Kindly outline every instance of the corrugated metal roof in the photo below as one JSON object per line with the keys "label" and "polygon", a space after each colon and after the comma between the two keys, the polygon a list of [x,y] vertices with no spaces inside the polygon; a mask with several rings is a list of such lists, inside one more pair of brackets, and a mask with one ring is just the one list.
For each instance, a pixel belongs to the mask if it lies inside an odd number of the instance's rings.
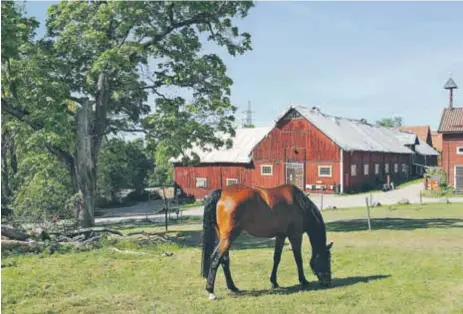
{"label": "corrugated metal roof", "polygon": [[445,132],[454,133],[463,133],[463,107],[455,107],[453,108],[445,108],[442,113],[440,124],[438,130],[439,133],[447,133]]}
{"label": "corrugated metal roof", "polygon": [[374,125],[357,120],[333,116],[322,113],[318,110],[310,109],[304,106],[298,105],[292,105],[276,120],[278,121],[292,109],[296,110],[328,137],[332,140],[345,151],[359,151],[382,152],[396,153],[413,154],[413,151],[404,146],[404,143],[410,141],[414,142],[413,135],[401,134],[397,131],[389,128]]}
{"label": "corrugated metal roof", "polygon": [[[247,163],[251,162],[251,153],[254,147],[271,131],[272,127],[257,127],[253,128],[240,128],[236,129],[235,137],[232,138],[233,144],[230,149],[223,148],[218,150],[214,149],[210,151],[205,151],[196,146],[186,152],[186,155],[192,157],[191,153],[193,152],[198,155],[201,163]],[[170,159],[171,162],[178,162],[182,159],[179,157]]]}
{"label": "corrugated metal roof", "polygon": [[437,156],[441,155],[424,141],[420,138],[418,138],[419,142],[419,144],[415,146],[415,150],[418,154],[428,156]]}

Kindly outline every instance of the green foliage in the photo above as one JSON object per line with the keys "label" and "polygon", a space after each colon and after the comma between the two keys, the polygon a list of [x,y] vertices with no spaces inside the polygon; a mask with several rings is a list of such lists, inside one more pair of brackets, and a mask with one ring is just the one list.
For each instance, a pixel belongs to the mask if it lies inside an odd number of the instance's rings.
{"label": "green foliage", "polygon": [[431,168],[427,168],[426,171],[426,175],[430,177],[439,177],[440,186],[442,187],[446,187],[447,185],[447,175],[445,171],[441,168],[437,167],[433,167]]}
{"label": "green foliage", "polygon": [[98,188],[99,194],[108,197],[113,201],[117,192],[123,189],[134,189],[136,194],[141,195],[147,185],[147,173],[152,170],[154,165],[149,157],[145,152],[143,141],[139,139],[127,142],[120,139],[114,138],[104,143],[100,155],[98,167],[99,168],[98,179]]}
{"label": "green foliage", "polygon": [[[48,150],[59,161],[53,164],[59,170],[58,164],[66,169],[59,175],[71,177],[73,193],[82,190],[84,200],[85,224],[92,224],[94,196],[101,144],[106,135],[143,128],[157,145],[164,141],[162,161],[180,155],[196,144],[200,147],[230,145],[230,141],[216,134],[234,134],[233,124],[235,108],[230,99],[232,81],[226,74],[226,66],[217,54],[204,52],[204,42],[226,49],[232,57],[251,50],[250,34],[238,30],[233,20],[246,17],[254,3],[248,1],[231,2],[60,2],[49,6],[45,37],[37,40],[30,39],[38,23],[22,18],[23,14],[10,2],[2,2],[2,94],[2,112],[29,129],[31,137],[20,139]],[[121,157],[102,156],[104,167],[98,187],[105,194],[120,188],[129,176],[123,169],[119,174],[111,163],[121,163],[128,158],[143,159],[139,149],[134,149],[133,156],[126,155]],[[133,172],[125,183],[139,191],[145,186],[145,169],[130,167]],[[158,182],[170,182],[172,177],[172,168],[168,165],[160,167],[149,176]],[[44,179],[36,179],[37,186],[26,191],[39,191]],[[154,95],[154,106],[147,98]],[[56,188],[49,193],[61,192]]]}
{"label": "green foliage", "polygon": [[384,118],[376,122],[377,125],[387,127],[397,127],[402,126],[402,117],[401,117],[395,116],[397,117],[388,118]]}

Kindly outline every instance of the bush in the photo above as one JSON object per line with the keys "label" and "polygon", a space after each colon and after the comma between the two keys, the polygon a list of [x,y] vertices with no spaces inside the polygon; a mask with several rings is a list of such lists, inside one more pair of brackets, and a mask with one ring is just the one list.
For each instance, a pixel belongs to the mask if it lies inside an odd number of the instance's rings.
{"label": "bush", "polygon": [[162,199],[162,198],[158,191],[148,191],[144,190],[144,191],[140,193],[136,191],[133,191],[129,193],[125,198],[124,196],[123,202],[142,202],[151,200],[155,200]]}

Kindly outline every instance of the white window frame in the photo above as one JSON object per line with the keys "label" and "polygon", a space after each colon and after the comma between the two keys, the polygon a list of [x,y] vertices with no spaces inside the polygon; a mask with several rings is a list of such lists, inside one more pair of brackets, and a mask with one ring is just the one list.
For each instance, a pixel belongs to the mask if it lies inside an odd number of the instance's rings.
{"label": "white window frame", "polygon": [[[332,166],[330,165],[319,165],[318,168],[318,176],[321,177],[332,177]],[[320,170],[322,169],[320,168],[328,168],[330,173],[328,174],[321,174]]]}
{"label": "white window frame", "polygon": [[398,173],[398,163],[394,163],[394,173]]}
{"label": "white window frame", "polygon": [[406,173],[407,172],[406,165],[405,163],[402,163],[402,172]]}
{"label": "white window frame", "polygon": [[363,171],[364,176],[368,176],[369,174],[369,163],[365,163],[367,164],[364,164]]}
{"label": "white window frame", "polygon": [[380,170],[380,165],[379,164],[375,164],[375,175],[378,175]]}
{"label": "white window frame", "polygon": [[[196,188],[207,188],[208,184],[208,182],[207,178],[203,177],[197,177],[196,180]],[[204,183],[204,185],[198,185],[199,181],[200,182],[203,181]]]}
{"label": "white window frame", "polygon": [[238,179],[236,178],[226,178],[226,185],[228,186],[234,184],[238,184]]}
{"label": "white window frame", "polygon": [[351,164],[351,168],[350,170],[351,176],[356,176],[357,174],[356,168],[356,164]]}
{"label": "white window frame", "polygon": [[388,175],[390,170],[389,167],[390,169],[390,164],[389,163],[385,163],[384,166],[386,167],[384,167],[386,175],[387,173]]}
{"label": "white window frame", "polygon": [[[456,154],[459,155],[463,155],[463,146],[457,146],[456,149]],[[460,150],[461,148],[461,152]]]}
{"label": "white window frame", "polygon": [[[273,165],[269,164],[265,164],[267,165],[262,165],[260,166],[261,170],[261,175],[266,176],[272,176],[273,174]],[[263,170],[264,167],[269,167],[270,169],[270,173],[264,173]]]}

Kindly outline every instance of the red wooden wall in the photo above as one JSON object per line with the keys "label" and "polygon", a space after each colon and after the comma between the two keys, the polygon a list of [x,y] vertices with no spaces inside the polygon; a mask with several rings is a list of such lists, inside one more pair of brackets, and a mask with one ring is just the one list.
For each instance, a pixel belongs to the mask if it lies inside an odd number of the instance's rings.
{"label": "red wooden wall", "polygon": [[463,155],[458,155],[456,150],[458,146],[463,146],[463,134],[443,134],[442,139],[441,165],[443,169],[447,174],[447,180],[448,184],[452,186],[454,185],[455,172],[455,165],[463,165]]}

